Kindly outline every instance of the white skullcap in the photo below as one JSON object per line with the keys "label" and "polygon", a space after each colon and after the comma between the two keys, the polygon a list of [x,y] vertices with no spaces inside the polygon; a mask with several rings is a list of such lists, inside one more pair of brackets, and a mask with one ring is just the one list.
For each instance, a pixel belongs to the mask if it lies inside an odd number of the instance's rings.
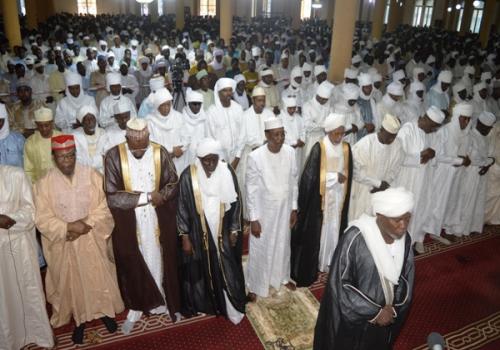
{"label": "white skullcap", "polygon": [[285,108],[296,107],[297,107],[297,99],[294,97],[283,97],[283,105]]}
{"label": "white skullcap", "polygon": [[98,112],[96,108],[92,105],[83,105],[83,106],[79,108],[76,115],[76,119],[81,123],[82,123],[84,117],[88,114],[92,114],[97,120],[98,114]]}
{"label": "white skullcap", "polygon": [[489,71],[487,71],[482,73],[480,79],[481,81],[485,81],[491,79],[492,79],[492,73]]}
{"label": "white skullcap", "polygon": [[331,113],[325,118],[324,127],[326,133],[330,132],[340,127],[345,127],[345,119],[346,119],[344,114],[335,113]]}
{"label": "white skullcap", "polygon": [[372,80],[372,76],[369,74],[365,73],[361,73],[358,77],[358,82],[360,87],[372,85],[373,81]]}
{"label": "white skullcap", "polygon": [[359,88],[356,84],[350,83],[343,85],[342,91],[343,95],[346,100],[357,100],[358,98],[360,93]]}
{"label": "white skullcap", "polygon": [[82,85],[82,78],[79,74],[71,72],[67,72],[64,76],[66,87],[77,85]]}
{"label": "white skullcap", "polygon": [[33,57],[29,57],[31,56],[27,57],[24,59],[24,63],[27,65],[32,65],[34,64],[34,60]]}
{"label": "white skullcap", "polygon": [[453,108],[453,116],[456,117],[464,116],[467,117],[472,117],[473,111],[473,105],[469,103],[463,102],[465,103],[460,103],[456,104]]}
{"label": "white skullcap", "polygon": [[393,81],[388,85],[387,90],[388,93],[397,96],[403,96],[404,94],[404,89],[403,85],[399,82],[397,81]]}
{"label": "white skullcap", "polygon": [[474,75],[475,73],[475,68],[472,66],[469,65],[465,67],[464,72],[466,74],[470,74]]}
{"label": "white skullcap", "polygon": [[107,54],[107,58],[113,57],[114,59],[115,55],[113,51],[109,51]]}
{"label": "white skullcap", "polygon": [[265,129],[266,131],[269,130],[281,128],[283,127],[283,123],[281,118],[275,117],[276,118],[272,118],[265,121]]}
{"label": "white skullcap", "polygon": [[308,71],[312,71],[312,66],[308,63],[306,62],[304,63],[302,68],[303,72]]}
{"label": "white skullcap", "polygon": [[179,44],[178,44],[176,48],[179,49],[184,49],[183,45]]}
{"label": "white skullcap", "polygon": [[150,79],[150,88],[152,92],[154,92],[160,89],[165,87],[165,80],[163,76],[159,76]]}
{"label": "white skullcap", "polygon": [[232,88],[233,90],[234,91],[236,83],[233,79],[229,78],[222,78],[218,79],[214,88],[217,92],[218,92],[226,88]]}
{"label": "white skullcap", "polygon": [[484,89],[487,89],[487,87],[485,83],[484,82],[480,82],[476,84],[473,87],[473,91],[474,93],[478,93],[480,91]]}
{"label": "white skullcap", "polygon": [[382,80],[382,75],[377,72],[376,72],[372,74],[371,75],[374,83],[377,82],[381,82]]}
{"label": "white skullcap", "polygon": [[138,44],[138,40],[134,39],[133,38],[130,42],[131,46],[138,46],[139,42]]}
{"label": "white skullcap", "polygon": [[270,69],[266,69],[260,72],[260,76],[262,77],[270,75],[274,76],[274,74],[272,70]]}
{"label": "white skullcap", "polygon": [[163,45],[161,48],[161,51],[166,50],[171,48],[167,45]]}
{"label": "white skullcap", "polygon": [[212,138],[204,138],[199,142],[196,151],[197,158],[198,157],[202,158],[211,154],[218,155],[220,155],[222,148],[220,142]]}
{"label": "white skullcap", "polygon": [[251,50],[252,56],[260,56],[261,52],[261,49],[258,47],[253,47]]}
{"label": "white skullcap", "polygon": [[441,71],[438,76],[438,81],[449,84],[451,83],[453,76],[452,72],[447,70],[443,70],[445,71]]}
{"label": "white skullcap", "polygon": [[431,106],[427,109],[426,113],[429,118],[436,123],[441,124],[442,124],[445,118],[445,114],[439,108],[435,106]]}
{"label": "white skullcap", "polygon": [[[321,74],[322,73],[326,73],[327,71],[325,66],[323,65],[316,65],[314,68],[314,76],[317,76]],[[296,66],[299,68],[301,67]]]}
{"label": "white skullcap", "polygon": [[107,46],[107,42],[103,40],[99,40],[99,46]]}
{"label": "white skullcap", "polygon": [[461,91],[466,90],[466,86],[461,82],[457,82],[453,87],[453,92],[456,93],[460,92]]}
{"label": "white skullcap", "polygon": [[329,99],[331,95],[333,87],[333,85],[327,81],[323,81],[319,86],[316,93],[319,97]]}
{"label": "white skullcap", "polygon": [[106,75],[106,79],[107,85],[108,87],[112,85],[116,85],[120,84],[121,86],[121,75],[118,73],[109,73]]}
{"label": "white skullcap", "polygon": [[52,121],[53,119],[53,113],[51,109],[44,107],[42,107],[34,111],[34,116],[35,122],[45,122]]}
{"label": "white skullcap", "polygon": [[161,88],[154,93],[153,94],[151,98],[151,101],[155,108],[156,109],[162,104],[168,101],[172,101],[172,96],[169,91],[165,88]]}
{"label": "white skullcap", "polygon": [[399,119],[396,117],[390,114],[385,114],[385,115],[382,122],[382,127],[388,132],[392,134],[397,134],[398,130],[399,130],[401,125]]}
{"label": "white skullcap", "polygon": [[398,82],[402,79],[406,78],[405,73],[402,69],[395,71],[392,76],[393,80],[394,81],[398,81]]}
{"label": "white skullcap", "polygon": [[194,102],[198,102],[203,103],[203,95],[200,93],[189,88],[188,88],[186,92],[186,102],[189,103]]}
{"label": "white skullcap", "polygon": [[215,49],[213,52],[213,56],[215,57],[216,56],[223,56],[224,52],[223,50],[218,48],[219,49]]}
{"label": "white skullcap", "polygon": [[355,79],[356,79],[358,75],[358,71],[348,68],[347,67],[344,71],[344,78]]}
{"label": "white skullcap", "polygon": [[362,62],[362,59],[360,55],[356,54],[357,55],[353,56],[351,60],[352,64],[354,64]]}
{"label": "white skullcap", "polygon": [[241,74],[237,74],[239,75],[234,76],[234,80],[236,81],[236,85],[237,84],[242,81],[246,82],[246,81],[245,77]]}
{"label": "white skullcap", "polygon": [[280,59],[280,60],[287,59],[289,57],[287,52],[285,51],[281,54]]}
{"label": "white skullcap", "polygon": [[258,86],[255,86],[252,92],[252,97],[262,96],[266,96],[265,91],[262,87]]}
{"label": "white skullcap", "polygon": [[486,126],[488,126],[490,127],[494,125],[496,121],[496,118],[494,114],[490,112],[487,111],[483,111],[479,116],[478,118],[480,122]]}
{"label": "white skullcap", "polygon": [[131,108],[129,103],[127,102],[127,98],[125,97],[121,97],[118,101],[118,102],[114,104],[113,109],[113,115],[125,113],[127,112],[131,112]]}
{"label": "white skullcap", "polygon": [[399,217],[407,213],[411,213],[414,207],[414,194],[401,187],[390,187],[384,191],[380,191],[371,195],[371,202],[374,214],[380,214],[387,217],[394,218]]}

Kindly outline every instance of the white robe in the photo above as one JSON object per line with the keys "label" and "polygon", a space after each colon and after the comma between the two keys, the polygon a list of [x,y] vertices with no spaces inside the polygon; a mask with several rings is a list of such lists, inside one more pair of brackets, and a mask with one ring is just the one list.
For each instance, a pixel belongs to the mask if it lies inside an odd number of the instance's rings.
{"label": "white robe", "polygon": [[243,111],[241,107],[238,103],[231,101],[231,105],[227,108],[214,105],[210,106],[207,112],[207,119],[205,125],[206,128],[205,133],[207,137],[211,137],[220,142],[222,146],[223,153],[222,158],[229,163],[236,157],[237,150],[239,146],[238,142],[240,137],[239,133],[241,129],[241,122]]}
{"label": "white robe", "polygon": [[326,102],[325,105],[320,105],[314,96],[309,102],[305,103],[302,110],[302,114],[304,122],[304,126],[306,134],[306,138],[305,142],[303,164],[304,165],[311,150],[315,143],[321,140],[325,135],[324,126],[324,122],[330,111],[330,106],[329,102]]}
{"label": "white robe", "polygon": [[103,141],[99,144],[98,153],[104,156],[107,151],[113,147],[121,143],[126,142],[125,136],[126,130],[119,129],[118,125],[113,125],[104,130],[106,131],[103,136]]}
{"label": "white robe", "polygon": [[404,153],[401,145],[401,141],[397,138],[389,145],[383,144],[379,141],[376,133],[372,133],[364,137],[352,147],[353,169],[353,178],[349,211],[349,221],[357,219],[363,214],[373,215],[371,204],[371,196],[370,191],[374,188],[380,187],[382,181],[386,181],[390,185],[392,185],[400,171]]}
{"label": "white robe", "polygon": [[[150,140],[161,145],[171,154],[172,154],[174,147],[181,146],[183,153],[189,148],[189,140],[186,134],[185,122],[182,114],[172,108],[167,116],[163,116],[157,111],[155,111],[146,117],[150,134]],[[181,174],[184,169],[189,165],[189,158],[184,154],[179,158],[172,156],[172,158],[178,174]]]}
{"label": "white robe", "polygon": [[73,133],[75,140],[77,160],[78,163],[92,167],[102,174],[104,173],[103,164],[103,155],[100,150],[104,147],[104,143],[106,139],[104,130],[98,127],[96,127],[94,135],[86,135],[82,127],[73,131]]}
{"label": "white robe", "polygon": [[450,101],[449,89],[443,92],[441,88],[441,83],[438,81],[429,91],[426,96],[425,101],[425,109],[427,110],[430,106],[434,106],[441,110],[448,110]]}
{"label": "white robe", "polygon": [[72,125],[77,122],[76,116],[79,109],[84,106],[92,106],[97,109],[94,98],[90,96],[86,95],[81,91],[82,96],[78,97],[79,103],[75,104],[73,99],[72,99],[67,96],[63,98],[59,101],[57,106],[54,120],[56,126],[64,132],[69,133],[73,130]]}
{"label": "white robe", "polygon": [[139,90],[139,84],[137,78],[132,74],[128,74],[124,76],[123,74],[120,74],[121,78],[121,84],[123,88],[128,88],[132,90],[132,94],[126,94],[125,96],[131,99],[131,100],[135,105],[136,99],[137,94],[138,96]]}
{"label": "white robe", "polygon": [[399,118],[403,113],[402,103],[398,101],[398,102],[395,101],[387,94],[383,96],[381,101],[377,103],[376,108],[376,112],[373,117],[373,122],[376,128],[376,131],[379,131],[382,125],[383,117],[384,119],[385,114],[390,114]]}
{"label": "white robe", "polygon": [[[198,144],[205,136],[205,130],[206,114],[202,108],[198,114],[194,116],[192,113],[188,112],[189,106],[184,106],[182,114],[184,120],[185,134],[186,138],[189,139],[189,147],[186,149],[185,154],[187,164],[192,164],[196,159],[196,151]],[[180,176],[180,173],[177,174]]]}
{"label": "white robe", "polygon": [[98,122],[101,127],[106,128],[112,125],[116,125],[116,121],[113,117],[115,113],[114,112],[114,106],[118,103],[120,99],[124,99],[129,104],[130,114],[130,118],[136,118],[137,114],[135,104],[135,100],[134,102],[129,98],[121,94],[117,96],[112,95],[106,96],[101,102],[99,110],[99,118]]}
{"label": "white robe", "polygon": [[500,124],[497,122],[496,126],[492,129],[491,146],[492,154],[495,159],[495,164],[491,166],[487,174],[487,189],[485,213],[485,223],[493,225],[500,225]]}
{"label": "white robe", "polygon": [[246,277],[248,290],[262,297],[267,297],[269,292],[269,286],[279,290],[282,284],[288,283],[290,279],[290,217],[292,210],[297,210],[298,182],[294,149],[284,143],[279,153],[271,153],[266,144],[249,154],[246,181],[247,201],[249,221],[259,221],[262,231],[259,239],[250,234],[249,249],[249,254]]}
{"label": "white robe", "polygon": [[54,340],[46,309],[46,303],[38,264],[34,217],[35,208],[32,197],[31,183],[20,168],[8,166],[0,166],[0,213],[6,215],[15,220],[16,224],[8,230],[0,228],[0,279],[1,283],[0,304],[0,349],[9,350],[17,350],[31,343],[35,343],[42,348],[50,348],[54,346]]}
{"label": "white robe", "polygon": [[[303,123],[303,117],[296,113],[292,116],[288,114],[287,110],[282,110],[280,116],[283,122],[284,128],[286,133],[285,136],[285,143],[291,146],[295,146],[299,140],[305,143],[305,131]],[[304,147],[294,147],[296,156],[297,169],[300,171],[302,165],[304,161],[303,160]]]}
{"label": "white robe", "polygon": [[[359,131],[363,129],[365,124],[364,124],[358,105],[349,106],[342,96],[342,101],[334,105],[333,112],[341,114],[345,116],[345,130],[349,131],[353,129],[353,125],[356,125]],[[358,132],[354,133],[350,133],[342,138],[351,145],[353,145],[357,142],[358,136]]]}
{"label": "white robe", "polygon": [[403,113],[399,113],[398,117],[403,125],[405,122],[410,122],[417,119],[425,114],[424,103],[419,99],[417,99],[410,97],[402,103],[402,109]]}

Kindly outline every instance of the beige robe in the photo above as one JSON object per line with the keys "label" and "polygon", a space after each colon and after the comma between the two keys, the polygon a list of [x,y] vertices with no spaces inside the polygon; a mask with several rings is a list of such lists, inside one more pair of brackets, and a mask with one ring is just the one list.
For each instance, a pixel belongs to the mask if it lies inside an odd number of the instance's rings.
{"label": "beige robe", "polygon": [[[58,168],[51,169],[35,186],[36,224],[42,235],[44,253],[48,266],[46,277],[46,289],[47,299],[53,308],[51,323],[53,327],[59,327],[68,323],[73,316],[77,325],[105,316],[113,317],[124,309],[117,283],[115,265],[108,259],[107,246],[114,224],[103,190],[103,177],[93,169],[77,163],[74,174],[71,180],[60,172]],[[74,241],[66,241],[67,223],[82,219],[93,228],[89,233],[81,236]]]}

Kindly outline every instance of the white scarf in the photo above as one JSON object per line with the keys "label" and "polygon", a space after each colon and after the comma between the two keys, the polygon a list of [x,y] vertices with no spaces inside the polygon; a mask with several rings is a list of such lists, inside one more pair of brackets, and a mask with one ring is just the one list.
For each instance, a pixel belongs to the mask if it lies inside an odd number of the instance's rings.
{"label": "white scarf", "polygon": [[139,70],[140,75],[144,78],[146,79],[151,77],[153,73],[152,70],[151,65],[150,67],[149,63],[146,70],[142,69],[142,65],[141,68]]}
{"label": "white scarf", "polygon": [[237,195],[232,176],[227,164],[221,160],[219,160],[216,168],[208,178],[198,157],[195,159],[195,164],[197,168],[197,175],[204,204],[204,209],[207,210],[205,205],[206,199],[204,201],[203,198],[212,197],[218,198],[218,202],[225,204],[225,211],[229,210],[231,204],[237,200]]}
{"label": "white scarf", "polygon": [[165,131],[171,131],[173,128],[172,122],[172,118],[170,118],[171,112],[171,110],[167,116],[163,116],[156,108],[150,115],[151,115],[150,121],[154,126],[155,127]]}
{"label": "white scarf", "polygon": [[8,137],[10,132],[9,121],[8,117],[2,118],[4,117],[0,117],[0,119],[4,119],[4,124],[0,130],[0,140],[2,140]]}
{"label": "white scarf", "polygon": [[249,107],[249,103],[247,95],[245,91],[244,90],[242,95],[240,95],[236,90],[233,95],[233,98],[237,103],[241,105],[244,110],[248,109]]}
{"label": "white scarf", "polygon": [[190,105],[188,105],[184,107],[183,112],[187,117],[188,118],[184,118],[187,123],[192,126],[194,126],[198,125],[202,123],[206,120],[206,116],[204,112],[203,107],[201,107],[199,112],[195,114],[196,113],[193,113],[189,106]]}
{"label": "white scarf", "polygon": [[80,109],[84,104],[86,102],[85,95],[83,89],[83,88],[80,84],[80,94],[76,97],[73,96],[69,91],[68,87],[66,87],[66,99],[69,105],[73,107],[76,110]]}

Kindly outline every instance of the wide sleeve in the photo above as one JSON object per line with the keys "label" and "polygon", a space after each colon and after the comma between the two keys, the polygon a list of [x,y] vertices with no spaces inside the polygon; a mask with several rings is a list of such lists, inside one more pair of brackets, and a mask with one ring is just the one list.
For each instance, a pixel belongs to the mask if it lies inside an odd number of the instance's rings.
{"label": "wide sleeve", "polygon": [[194,222],[194,218],[192,218],[192,211],[190,207],[190,203],[194,200],[192,197],[192,192],[190,188],[190,175],[189,171],[190,167],[188,167],[181,175],[179,183],[179,196],[177,208],[177,227],[179,234],[190,234],[192,231],[192,223]]}
{"label": "wide sleeve", "polygon": [[370,150],[369,137],[365,137],[355,144],[352,149],[353,157],[353,179],[357,182],[367,186],[371,188],[378,188],[381,184],[381,180],[377,178],[370,176],[368,172],[368,166],[371,160],[370,157]]}
{"label": "wide sleeve", "polygon": [[[393,305],[393,307],[396,313],[396,317],[404,317],[410,306],[412,299],[413,295],[414,277],[415,272],[413,251],[412,247],[406,250],[408,251],[404,264],[402,272],[400,276],[398,284],[396,287]],[[410,236],[407,233],[406,239],[407,241],[411,240]],[[407,247],[409,245],[407,242]]]}
{"label": "wide sleeve", "polygon": [[162,148],[162,178],[163,187],[159,191],[162,195],[165,201],[173,200],[173,199],[177,198],[178,192],[178,181],[179,179],[173,162],[170,156],[166,150]]}
{"label": "wide sleeve", "polygon": [[9,231],[15,234],[21,234],[34,228],[35,222],[35,206],[32,194],[31,184],[27,176],[20,170],[16,169],[16,174],[9,180],[16,182],[19,186],[14,187],[18,193],[19,204],[16,211],[1,213],[16,221],[16,224],[11,227]]}
{"label": "wide sleeve", "polygon": [[66,239],[67,229],[67,223],[56,216],[52,208],[50,196],[50,187],[48,183],[48,175],[37,182],[34,187],[34,194],[36,210],[35,221],[37,228],[46,239],[53,242]]}
{"label": "wide sleeve", "polygon": [[394,140],[395,145],[392,147],[396,147],[396,150],[387,155],[391,157],[385,178],[386,182],[390,184],[395,180],[397,175],[399,174],[404,157],[404,154],[401,149],[401,144],[398,138]]}
{"label": "wide sleeve", "polygon": [[64,99],[62,99],[57,105],[55,115],[54,122],[55,120],[55,125],[61,130],[67,130],[71,129],[71,127],[68,121],[65,116],[71,114],[65,109],[66,104]]}
{"label": "wide sleeve", "polygon": [[420,167],[420,151],[415,149],[415,147],[411,139],[411,131],[409,127],[403,126],[398,133],[397,137],[400,141],[404,152],[403,166],[410,167]]}
{"label": "wide sleeve", "polygon": [[258,221],[261,215],[259,203],[259,197],[258,195],[262,189],[261,188],[259,171],[258,166],[254,158],[257,155],[254,153],[249,155],[247,162],[246,179],[247,206],[249,219],[251,221]]}
{"label": "wide sleeve", "polygon": [[111,236],[114,225],[113,218],[109,210],[105,194],[103,190],[103,178],[96,170],[92,169],[91,172],[92,193],[90,195],[96,198],[95,201],[96,205],[90,211],[88,217],[84,221],[93,228],[92,233],[106,239]]}

